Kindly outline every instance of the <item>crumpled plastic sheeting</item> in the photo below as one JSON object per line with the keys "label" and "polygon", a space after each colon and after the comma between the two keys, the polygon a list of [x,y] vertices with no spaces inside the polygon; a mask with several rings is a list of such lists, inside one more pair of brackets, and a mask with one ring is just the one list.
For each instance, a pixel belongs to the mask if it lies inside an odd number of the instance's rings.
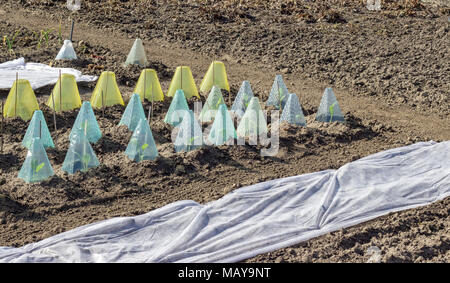
{"label": "crumpled plastic sheeting", "polygon": [[59,69],[63,73],[71,74],[75,76],[77,82],[89,82],[96,81],[98,77],[96,76],[83,75],[80,71],[70,68],[54,68],[44,64],[36,63],[26,63],[23,57],[0,64],[0,89],[10,89],[16,79],[16,71],[19,75],[19,79],[27,79],[30,83],[33,89],[36,89],[47,85],[51,85],[56,83],[59,77]]}
{"label": "crumpled plastic sheeting", "polygon": [[83,226],[20,248],[0,247],[0,262],[234,262],[292,245],[346,227],[358,224],[391,212],[422,206],[446,197],[450,195],[450,141],[438,143],[432,141],[419,143],[378,153],[347,164],[337,170],[329,170],[265,182],[241,188],[230,193],[218,200],[202,205],[192,201],[179,201],[139,216],[115,218]]}

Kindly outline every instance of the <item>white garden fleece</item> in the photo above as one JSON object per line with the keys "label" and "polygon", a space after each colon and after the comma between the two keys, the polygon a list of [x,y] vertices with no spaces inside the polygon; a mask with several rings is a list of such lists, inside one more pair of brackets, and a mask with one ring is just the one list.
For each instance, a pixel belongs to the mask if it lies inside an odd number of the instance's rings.
{"label": "white garden fleece", "polygon": [[450,195],[450,141],[438,143],[430,141],[380,152],[347,164],[336,170],[329,170],[265,182],[237,189],[218,200],[202,205],[188,200],[176,202],[139,216],[115,218],[80,227],[20,248],[0,247],[0,262],[235,262],[299,243],[318,236],[379,217],[388,213],[426,205]]}
{"label": "white garden fleece", "polygon": [[51,85],[56,83],[59,77],[59,72],[74,75],[77,82],[92,82],[98,80],[97,76],[82,75],[80,71],[70,68],[54,68],[44,64],[38,63],[26,63],[23,57],[0,64],[0,89],[10,89],[16,79],[16,72],[18,75],[19,79],[25,79],[29,81],[33,90],[47,85]]}

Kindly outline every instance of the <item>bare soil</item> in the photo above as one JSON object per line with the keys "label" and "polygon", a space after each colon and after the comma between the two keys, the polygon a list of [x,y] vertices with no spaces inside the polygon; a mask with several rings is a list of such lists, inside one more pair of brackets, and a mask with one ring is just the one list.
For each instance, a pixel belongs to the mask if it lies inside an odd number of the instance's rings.
{"label": "bare soil", "polygon": [[[78,68],[86,74],[99,74],[104,70],[114,71],[125,102],[130,98],[141,68],[121,66],[136,36],[143,39],[150,67],[157,71],[163,90],[167,90],[176,65],[189,65],[198,84],[212,60],[222,60],[226,65],[232,92],[224,96],[233,100],[243,80],[250,80],[254,93],[266,102],[275,74],[282,74],[289,90],[298,95],[308,122],[307,128],[281,124],[280,149],[275,157],[262,157],[259,152],[261,145],[206,147],[187,153],[176,154],[171,143],[172,127],[162,122],[171,100],[156,104],[151,127],[160,155],[156,161],[132,162],[123,154],[132,132],[118,126],[124,107],[118,106],[108,108],[104,117],[100,111],[96,112],[103,136],[94,148],[101,165],[85,173],[68,175],[60,170],[68,147],[68,136],[78,111],[57,113],[58,131],[54,131],[52,112],[44,104],[51,91],[51,86],[35,90],[57,148],[46,152],[57,175],[39,184],[27,184],[16,177],[27,154],[21,143],[28,124],[19,119],[6,119],[4,152],[0,154],[0,246],[21,246],[82,225],[113,217],[137,215],[179,200],[190,199],[202,203],[212,201],[239,187],[273,179],[339,167],[346,163],[379,151],[428,140],[442,141],[450,138],[450,121],[449,6],[439,2],[399,1],[382,1],[382,11],[367,11],[363,1],[277,1],[83,1],[83,9],[75,14],[65,8],[65,1],[24,1],[2,0],[0,8],[0,35],[12,37],[18,31],[12,54],[3,44],[0,48],[0,63],[22,56],[28,61]],[[257,256],[247,262],[365,262],[368,258],[365,252],[369,246],[378,246],[382,252],[382,262],[448,262],[450,258],[449,245],[449,198],[425,207],[391,214],[366,223],[314,239],[296,246]],[[332,85],[348,124],[314,122],[314,118],[323,90]],[[64,38],[68,37],[72,17],[77,19],[73,40],[79,60],[71,62],[53,62]],[[79,84],[82,100],[88,100],[95,84]],[[49,38],[38,45],[41,31],[49,30]],[[5,99],[9,91],[0,91],[1,98]]]}

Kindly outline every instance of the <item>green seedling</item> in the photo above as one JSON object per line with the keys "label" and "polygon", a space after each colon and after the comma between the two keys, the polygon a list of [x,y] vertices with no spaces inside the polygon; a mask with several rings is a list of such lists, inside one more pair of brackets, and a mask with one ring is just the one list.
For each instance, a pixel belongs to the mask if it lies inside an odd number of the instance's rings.
{"label": "green seedling", "polygon": [[21,30],[17,30],[11,39],[7,36],[4,36],[3,39],[3,44],[6,45],[9,52],[10,53],[14,53],[13,46],[16,39],[20,31]]}
{"label": "green seedling", "polygon": [[90,155],[86,154],[84,154],[81,159],[83,164],[83,169],[80,171],[85,172],[87,172],[89,168],[88,167],[90,160]]}
{"label": "green seedling", "polygon": [[191,150],[191,146],[192,146],[195,139],[196,138],[199,136],[193,136],[195,137],[191,137],[188,141],[187,146],[187,151],[190,151]]}
{"label": "green seedling", "polygon": [[249,104],[250,100],[248,95],[246,94],[248,93],[244,93],[243,97],[245,109],[243,110],[246,110]]}
{"label": "green seedling", "polygon": [[45,40],[46,46],[47,48],[48,46],[49,40],[49,36],[51,29],[46,29],[48,30],[41,30],[40,35],[40,37],[38,43],[38,48],[39,50],[43,41],[44,40]]}
{"label": "green seedling", "polygon": [[330,124],[332,121],[334,113],[334,109],[336,102],[335,102],[329,107],[330,117]]}
{"label": "green seedling", "polygon": [[146,143],[142,145],[140,149],[139,157],[139,161],[142,161],[143,160],[145,155],[144,152],[145,150],[149,145]]}
{"label": "green seedling", "polygon": [[32,159],[31,164],[33,173],[33,177],[32,179],[34,180],[36,175],[38,174],[41,169],[45,166],[45,163],[43,162],[39,164],[38,165],[38,161],[36,159]]}
{"label": "green seedling", "polygon": [[217,109],[222,101],[222,99],[221,96],[216,104],[216,107]]}
{"label": "green seedling", "polygon": [[281,88],[278,89],[279,95],[279,107],[281,111],[282,107],[282,101],[284,100],[285,96],[284,92],[283,94],[283,89]]}
{"label": "green seedling", "polygon": [[62,44],[62,27],[61,18],[59,22],[58,33],[58,38],[59,44]]}

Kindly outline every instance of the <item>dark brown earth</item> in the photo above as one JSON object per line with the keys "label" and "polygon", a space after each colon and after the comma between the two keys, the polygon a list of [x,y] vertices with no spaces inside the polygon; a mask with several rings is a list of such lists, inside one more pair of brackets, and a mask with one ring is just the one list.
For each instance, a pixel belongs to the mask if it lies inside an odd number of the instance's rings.
{"label": "dark brown earth", "polygon": [[[161,156],[157,160],[133,163],[123,154],[132,132],[117,125],[125,107],[118,106],[108,108],[104,117],[96,113],[104,137],[93,147],[102,165],[83,174],[67,175],[60,170],[69,144],[67,139],[77,111],[57,115],[58,132],[54,132],[52,113],[44,104],[52,87],[40,88],[36,94],[58,149],[47,150],[56,175],[43,183],[30,185],[16,178],[26,154],[21,142],[28,124],[18,119],[6,119],[4,152],[0,156],[0,246],[21,246],[82,225],[117,216],[138,215],[179,200],[190,199],[202,203],[212,201],[239,187],[273,179],[339,167],[346,163],[379,151],[428,140],[442,141],[450,138],[450,120],[449,7],[413,1],[383,1],[383,10],[368,12],[360,1],[295,1],[228,1],[171,1],[83,1],[84,8],[75,15],[65,8],[65,1],[24,1],[2,0],[0,8],[0,35],[12,37],[18,31],[12,54],[3,44],[0,48],[0,62],[23,56],[26,60],[81,69],[83,73],[99,75],[102,70],[114,70],[125,101],[129,99],[140,72],[138,67],[126,68],[122,66],[135,37],[143,38],[150,67],[157,71],[162,87],[166,91],[176,66],[189,65],[198,84],[213,59],[222,60],[226,65],[233,99],[243,80],[249,80],[255,93],[261,100],[266,101],[275,74],[282,74],[289,90],[299,95],[308,123],[307,128],[282,125],[280,132],[280,151],[275,157],[260,157],[261,146],[205,147],[189,153],[175,154],[170,138],[172,128],[162,121],[170,103],[170,98],[157,105],[151,127]],[[383,262],[448,262],[450,258],[449,245],[449,199],[424,207],[391,214],[363,224],[317,238],[293,247],[258,256],[248,262],[314,261],[337,262],[365,262],[369,258],[364,252],[372,245],[381,249]],[[332,85],[348,123],[344,125],[313,122],[323,89]],[[63,39],[68,36],[71,19],[74,15],[77,19],[73,41],[79,59],[74,62],[53,62]],[[82,100],[88,100],[95,84],[81,84]],[[37,46],[41,30],[51,29],[48,42],[43,41]],[[9,91],[0,91],[3,100]],[[58,32],[61,20],[62,37]]]}

